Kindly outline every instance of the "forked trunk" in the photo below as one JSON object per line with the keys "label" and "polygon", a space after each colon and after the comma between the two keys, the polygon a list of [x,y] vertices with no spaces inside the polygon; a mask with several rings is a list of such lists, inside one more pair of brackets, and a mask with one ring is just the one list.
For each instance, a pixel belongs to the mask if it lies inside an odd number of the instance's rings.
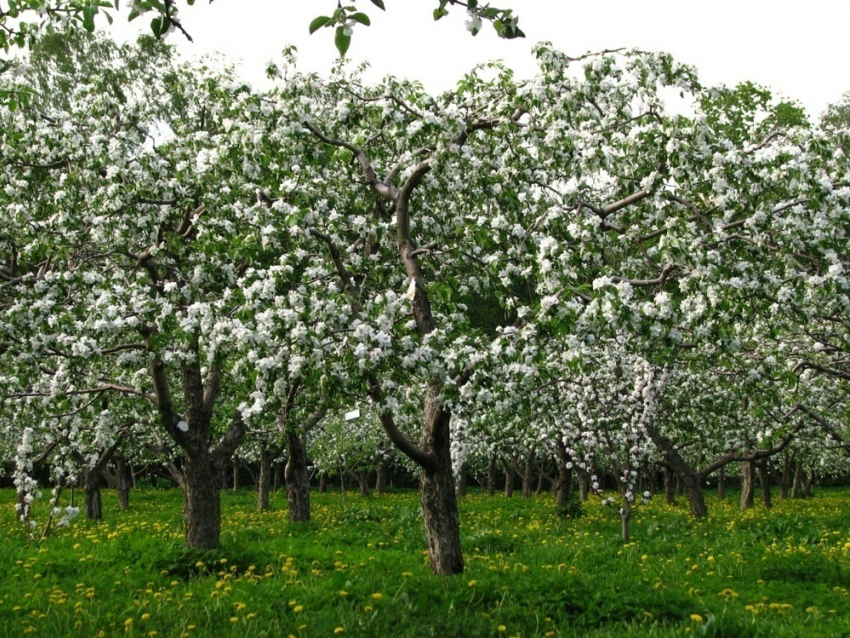
{"label": "forked trunk", "polygon": [[183,493],[184,499],[183,510],[187,548],[206,551],[213,549],[218,545],[221,525],[219,469],[210,454],[199,459],[187,455],[183,464]]}
{"label": "forked trunk", "polygon": [[310,489],[306,453],[304,442],[297,433],[287,430],[286,436],[288,456],[285,472],[285,478],[287,489],[287,498],[289,510],[289,522],[305,522],[310,520]]}
{"label": "forked trunk", "polygon": [[743,461],[741,468],[741,499],[740,506],[742,510],[753,508],[754,502],[754,461]]}

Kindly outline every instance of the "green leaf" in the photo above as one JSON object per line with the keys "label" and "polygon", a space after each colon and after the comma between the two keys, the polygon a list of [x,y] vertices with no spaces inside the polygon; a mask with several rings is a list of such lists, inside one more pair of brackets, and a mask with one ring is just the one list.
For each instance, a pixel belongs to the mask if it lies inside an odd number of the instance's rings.
{"label": "green leaf", "polygon": [[11,99],[8,103],[8,107],[11,113],[17,110],[18,105],[16,100],[15,99]]}
{"label": "green leaf", "polygon": [[341,57],[344,57],[350,46],[351,41],[351,37],[345,34],[345,29],[342,25],[336,28],[335,42],[336,48],[337,48]]}
{"label": "green leaf", "polygon": [[95,27],[94,18],[97,13],[98,9],[96,6],[89,5],[84,7],[83,8],[83,25],[84,29],[90,33],[94,31]]}
{"label": "green leaf", "polygon": [[386,11],[385,6],[383,0],[371,0],[372,4],[373,4],[382,10]]}
{"label": "green leaf", "polygon": [[330,22],[331,22],[332,18],[327,16],[318,16],[310,23],[309,28],[309,33],[312,35],[316,31],[321,28],[325,26]]}
{"label": "green leaf", "polygon": [[160,38],[167,32],[171,25],[170,19],[164,16],[160,16],[151,20],[151,28],[153,33],[155,37]]}
{"label": "green leaf", "polygon": [[434,19],[435,21],[439,20],[443,17],[447,16],[449,12],[445,8],[441,7],[436,9],[433,12]]}
{"label": "green leaf", "polygon": [[370,26],[371,22],[370,18],[365,14],[361,12],[356,12],[358,13],[351,14],[350,18],[355,21],[366,26]]}

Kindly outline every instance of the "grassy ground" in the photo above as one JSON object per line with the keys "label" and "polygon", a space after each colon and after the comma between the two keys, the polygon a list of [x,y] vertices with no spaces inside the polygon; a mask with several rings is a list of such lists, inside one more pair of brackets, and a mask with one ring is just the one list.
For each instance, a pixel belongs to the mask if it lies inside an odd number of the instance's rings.
{"label": "grassy ground", "polygon": [[43,544],[27,543],[13,512],[14,493],[0,492],[0,636],[335,636],[595,636],[850,637],[850,490],[822,490],[811,500],[777,502],[772,510],[737,511],[735,500],[724,502],[709,497],[710,519],[697,522],[689,518],[684,504],[671,508],[657,501],[638,509],[632,526],[634,542],[625,545],[618,539],[619,519],[596,500],[587,504],[585,516],[576,520],[558,518],[550,496],[507,499],[474,494],[461,501],[466,574],[448,579],[429,575],[416,493],[401,493],[365,499],[351,494],[314,494],[314,521],[296,526],[287,523],[284,494],[274,495],[272,512],[255,513],[253,492],[223,493],[224,523],[221,549],[201,556],[183,550],[179,491],[133,491],[130,511],[120,512],[112,495],[104,492],[105,520],[94,524],[81,520],[51,534]]}

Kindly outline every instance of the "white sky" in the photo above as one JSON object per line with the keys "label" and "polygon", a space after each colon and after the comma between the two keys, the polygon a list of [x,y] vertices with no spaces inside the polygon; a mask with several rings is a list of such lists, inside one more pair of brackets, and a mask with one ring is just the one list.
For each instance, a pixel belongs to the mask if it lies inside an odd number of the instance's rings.
{"label": "white sky", "polygon": [[[536,69],[531,49],[535,42],[547,40],[569,55],[610,48],[630,47],[671,52],[678,61],[697,66],[703,85],[728,84],[749,80],[771,87],[775,94],[799,100],[814,117],[850,89],[850,0],[501,0],[491,0],[494,7],[514,9],[527,36],[525,40],[500,40],[486,22],[479,36],[472,38],[464,27],[465,13],[457,6],[438,23],[431,16],[437,0],[385,0],[386,14],[366,0],[358,0],[357,7],[372,17],[372,27],[356,26],[349,56],[354,61],[368,60],[376,76],[388,74],[420,80],[431,91],[447,90],[476,63],[501,58],[523,78],[532,75]],[[322,29],[310,37],[307,26],[315,16],[332,14],[337,0],[216,0],[212,4],[199,0],[193,8],[180,1],[182,22],[196,42],[191,45],[178,33],[170,38],[180,50],[192,56],[219,50],[229,58],[242,60],[242,76],[260,85],[267,61],[277,59],[285,44],[297,45],[300,69],[327,72],[336,56],[332,29]],[[128,27],[124,8],[112,29],[120,37],[128,37],[134,27],[146,29],[150,20],[143,17]]]}

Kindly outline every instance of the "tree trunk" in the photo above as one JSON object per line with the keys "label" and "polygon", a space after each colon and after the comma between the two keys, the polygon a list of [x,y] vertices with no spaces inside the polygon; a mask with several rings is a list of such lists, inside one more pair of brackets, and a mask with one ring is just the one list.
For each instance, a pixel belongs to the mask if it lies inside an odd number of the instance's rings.
{"label": "tree trunk", "polygon": [[310,520],[310,490],[306,451],[303,439],[295,432],[287,430],[286,437],[288,458],[284,474],[287,488],[287,498],[289,510],[289,522],[305,522]]}
{"label": "tree trunk", "polygon": [[718,499],[724,500],[726,497],[725,467],[722,467],[717,470],[717,481]]}
{"label": "tree trunk", "polygon": [[691,470],[681,476],[680,479],[688,499],[689,507],[691,514],[696,518],[705,518],[708,514],[702,487],[703,481],[703,477],[699,474],[695,473]]}
{"label": "tree trunk", "polygon": [[784,500],[789,498],[789,491],[792,480],[792,470],[794,462],[795,453],[786,453],[783,456],[783,469],[780,484],[780,498]]}
{"label": "tree trunk", "polygon": [[238,492],[240,484],[239,480],[240,474],[239,462],[235,457],[232,461],[232,491],[234,494]]}
{"label": "tree trunk", "polygon": [[677,472],[676,474],[675,487],[676,491],[676,495],[679,496],[683,495],[685,491],[685,487],[684,483],[681,479],[681,477]]}
{"label": "tree trunk", "polygon": [[742,510],[753,508],[754,502],[754,461],[744,461],[741,467],[741,499],[740,506]]}
{"label": "tree trunk", "polygon": [[539,495],[543,493],[545,489],[546,473],[545,471],[546,467],[546,462],[544,459],[538,469],[538,478],[535,493]]}
{"label": "tree trunk", "polygon": [[793,462],[794,471],[791,489],[791,498],[796,499],[800,497],[802,492],[803,479],[802,466],[799,462]]}
{"label": "tree trunk", "polygon": [[260,452],[260,465],[257,489],[258,500],[257,501],[257,507],[259,511],[265,511],[269,509],[270,505],[270,497],[269,493],[270,489],[273,459],[271,450],[263,449]]}
{"label": "tree trunk", "polygon": [[580,499],[583,501],[587,501],[588,499],[590,488],[590,477],[589,473],[585,470],[579,468],[578,473],[579,491]]}
{"label": "tree trunk", "polygon": [[441,575],[462,574],[464,567],[460,538],[459,517],[450,450],[451,437],[450,428],[451,413],[443,409],[440,403],[439,388],[435,385],[430,385],[426,394],[424,413],[423,435],[419,446],[433,458],[433,464],[420,470],[420,491],[426,540],[432,572]]}
{"label": "tree trunk", "polygon": [[323,494],[327,492],[328,486],[328,477],[326,472],[322,472],[319,477],[319,493]]}
{"label": "tree trunk", "polygon": [[274,462],[273,475],[273,490],[276,494],[280,489],[283,477],[283,468],[284,464],[280,461]]}
{"label": "tree trunk", "polygon": [[495,455],[491,455],[488,463],[487,486],[488,496],[494,496],[496,491],[497,473],[497,461]]}
{"label": "tree trunk", "polygon": [[758,470],[761,489],[761,498],[763,506],[768,509],[772,508],[771,491],[771,481],[769,463],[769,459],[762,459],[758,465]]}
{"label": "tree trunk", "polygon": [[358,482],[360,496],[367,497],[370,495],[369,481],[368,483],[369,476],[369,472],[365,469],[361,469],[356,472]]}
{"label": "tree trunk", "polygon": [[221,527],[219,470],[210,454],[202,458],[194,458],[187,455],[183,464],[183,487],[184,503],[183,510],[187,548],[207,551],[213,549],[218,545]]}
{"label": "tree trunk", "polygon": [[80,479],[81,485],[84,492],[85,508],[86,518],[90,520],[101,520],[103,517],[102,506],[101,489],[103,482],[103,478],[98,470],[86,468],[82,471]]}
{"label": "tree trunk", "polygon": [[572,468],[567,466],[570,461],[569,455],[563,442],[559,439],[556,443],[556,447],[557,479],[555,485],[555,493],[556,507],[558,511],[565,511],[572,486]]}
{"label": "tree trunk", "polygon": [[129,510],[130,473],[128,475],[128,465],[126,461],[123,457],[118,457],[116,461],[116,487],[119,509],[123,511]]}
{"label": "tree trunk", "polygon": [[467,495],[468,481],[466,471],[466,464],[464,463],[461,467],[458,472],[458,477],[456,490],[458,498],[462,498]]}
{"label": "tree trunk", "polygon": [[806,497],[811,497],[813,493],[812,490],[816,477],[815,471],[812,467],[809,472],[806,480],[803,487],[804,489],[804,493]]}
{"label": "tree trunk", "polygon": [[375,489],[378,494],[382,495],[387,493],[387,478],[388,470],[386,461],[382,461],[377,468]]}
{"label": "tree trunk", "polygon": [[664,467],[664,484],[665,500],[668,505],[674,505],[676,501],[676,489],[673,471],[670,467]]}
{"label": "tree trunk", "polygon": [[505,478],[504,495],[507,499],[513,497],[516,470],[515,469],[516,465],[513,459],[509,459],[504,464],[506,477]]}
{"label": "tree trunk", "polygon": [[522,483],[522,497],[526,499],[530,499],[532,494],[532,464],[534,451],[533,449],[529,449],[526,454],[525,461],[521,477]]}

